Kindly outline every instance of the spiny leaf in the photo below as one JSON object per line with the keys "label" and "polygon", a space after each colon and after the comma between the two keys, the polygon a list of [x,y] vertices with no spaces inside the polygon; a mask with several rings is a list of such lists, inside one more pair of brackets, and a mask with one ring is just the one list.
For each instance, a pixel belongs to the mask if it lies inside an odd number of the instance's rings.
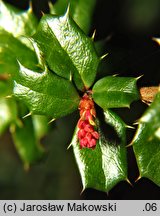
{"label": "spiny leaf", "polygon": [[33,114],[37,114],[51,116],[55,118],[63,116],[68,114],[75,110],[78,106],[79,102],[79,97],[74,87],[70,81],[61,78],[47,70],[43,72],[38,73],[30,70],[20,65],[19,74],[15,78],[16,82],[15,80],[14,94],[18,99],[23,101],[27,105],[29,109]]}
{"label": "spiny leaf", "polygon": [[60,76],[68,79],[72,76],[75,83],[79,90],[83,90],[84,86],[88,89],[93,83],[96,75],[98,63],[99,63],[99,59],[96,53],[92,40],[85,35],[82,31],[70,17],[68,13],[67,13],[62,16],[44,15],[40,22],[36,33],[33,38],[39,44],[39,49],[43,52],[50,69]]}
{"label": "spiny leaf", "polygon": [[33,15],[32,10],[30,7],[27,11],[22,11],[14,7],[13,6],[3,2],[4,1],[0,1],[0,28],[2,28],[16,37],[23,36],[21,35],[29,36],[33,35],[36,29],[38,23],[37,18]]}
{"label": "spiny leaf", "polygon": [[[77,126],[71,143],[73,147],[74,152],[81,176],[83,185],[83,189],[88,188],[94,188],[98,190],[104,191],[108,191],[114,187],[117,183],[123,180],[127,180],[127,168],[125,140],[125,131],[126,131],[124,122],[114,113],[109,110],[106,110],[103,115],[104,119],[99,119],[98,123],[100,138],[95,149],[94,150],[90,149],[85,149],[87,148],[80,149],[77,137]],[[109,127],[116,137],[109,137],[109,131],[104,129],[107,128]]]}
{"label": "spiny leaf", "polygon": [[135,136],[132,142],[133,144],[134,151],[138,165],[140,174],[140,177],[147,177],[158,185],[160,186],[160,165],[159,167],[160,161],[160,93],[158,93],[155,98],[153,102],[140,119],[139,122],[138,128]]}
{"label": "spiny leaf", "polygon": [[91,25],[91,21],[93,13],[94,8],[96,3],[96,0],[72,0],[68,1],[64,0],[58,0],[54,5],[50,4],[50,13],[53,14],[60,15],[64,14],[65,11],[69,3],[70,11],[70,12],[74,20],[85,33],[88,33],[90,29]]}
{"label": "spiny leaf", "polygon": [[5,131],[10,124],[16,122],[17,114],[17,110],[15,101],[12,99],[7,99],[1,98],[0,101],[0,135]]}
{"label": "spiny leaf", "polygon": [[128,107],[130,106],[131,102],[133,102],[135,100],[139,99],[139,93],[137,89],[136,84],[137,79],[136,78],[124,77],[118,77],[108,76],[104,78],[103,78],[96,82],[92,89],[93,91],[93,98],[95,102],[105,110],[108,108]]}

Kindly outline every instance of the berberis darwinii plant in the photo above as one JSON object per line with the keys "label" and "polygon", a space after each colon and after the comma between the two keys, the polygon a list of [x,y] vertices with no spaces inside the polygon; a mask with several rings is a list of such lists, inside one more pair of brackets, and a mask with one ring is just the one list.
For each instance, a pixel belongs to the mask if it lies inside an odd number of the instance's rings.
{"label": "berberis darwinii plant", "polygon": [[[107,76],[97,80],[96,75],[98,70],[98,66],[106,55],[99,57],[95,48],[94,37],[90,38],[85,34],[89,31],[91,16],[96,1],[86,0],[79,0],[79,4],[75,4],[71,1],[67,11],[62,15],[43,15],[39,24],[30,7],[28,11],[22,12],[15,8],[0,1],[0,134],[2,134],[7,127],[9,127],[17,150],[26,167],[42,157],[44,153],[44,149],[40,144],[40,139],[47,133],[48,123],[49,120],[55,120],[71,113],[79,108],[79,117],[71,143],[81,176],[83,185],[83,189],[90,187],[103,191],[108,191],[116,185],[119,181],[128,180],[127,175],[126,140],[126,130],[127,126],[118,115],[110,109],[114,108],[129,107],[132,102],[139,99],[139,92],[136,86],[137,78],[113,76]],[[160,113],[160,94],[158,94],[154,102],[140,120],[139,128],[133,141],[136,156],[140,172],[140,176],[146,176],[156,182],[160,186],[159,168],[150,174],[149,170],[152,165],[149,156],[144,151],[144,140],[148,138],[151,142],[157,138],[155,150],[158,158],[160,151],[159,138],[160,119],[154,114],[155,110]],[[62,14],[62,4],[64,9],[67,5],[61,0],[59,0],[54,6],[50,4],[50,9],[51,13]],[[115,139],[110,139],[104,128],[104,124],[110,126],[115,135]],[[151,137],[150,125],[153,120],[155,122]],[[152,147],[146,142],[146,151]],[[149,163],[147,172],[145,169],[148,162]],[[83,14],[83,9],[89,12]]]}

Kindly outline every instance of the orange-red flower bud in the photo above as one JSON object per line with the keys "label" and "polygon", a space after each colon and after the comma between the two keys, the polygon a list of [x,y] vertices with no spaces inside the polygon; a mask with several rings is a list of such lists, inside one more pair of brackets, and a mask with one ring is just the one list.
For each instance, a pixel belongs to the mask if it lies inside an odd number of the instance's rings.
{"label": "orange-red flower bud", "polygon": [[80,118],[77,125],[79,129],[78,132],[78,137],[80,145],[80,148],[90,148],[94,149],[96,146],[97,141],[99,138],[99,133],[95,130],[96,126],[95,120],[96,116],[96,113],[93,100],[92,100],[91,96],[86,93],[85,93],[80,102],[79,106],[80,114]]}

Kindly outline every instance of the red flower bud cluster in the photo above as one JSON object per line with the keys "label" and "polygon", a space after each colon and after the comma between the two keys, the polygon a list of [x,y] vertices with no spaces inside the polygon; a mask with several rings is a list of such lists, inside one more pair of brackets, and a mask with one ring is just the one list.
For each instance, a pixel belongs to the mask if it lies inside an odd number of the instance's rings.
{"label": "red flower bud cluster", "polygon": [[94,149],[96,145],[96,143],[99,138],[99,134],[95,129],[96,125],[95,121],[96,113],[94,106],[94,103],[91,97],[91,96],[86,93],[85,93],[80,102],[79,106],[80,114],[80,118],[78,122],[78,129],[79,127],[78,133],[78,137],[80,144],[80,148],[90,148]]}

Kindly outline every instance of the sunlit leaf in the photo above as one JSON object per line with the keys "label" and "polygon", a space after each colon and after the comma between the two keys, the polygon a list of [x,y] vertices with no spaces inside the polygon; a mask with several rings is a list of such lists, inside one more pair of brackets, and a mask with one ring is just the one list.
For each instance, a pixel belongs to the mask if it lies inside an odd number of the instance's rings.
{"label": "sunlit leaf", "polygon": [[96,0],[72,0],[68,1],[64,0],[58,0],[54,5],[50,4],[50,13],[60,15],[64,14],[65,11],[69,4],[70,10],[71,15],[74,20],[80,27],[85,33],[88,33],[90,29],[91,25],[91,21],[92,17],[96,2]]}
{"label": "sunlit leaf", "polygon": [[39,44],[39,49],[43,52],[47,62],[51,70],[53,70],[56,74],[70,80],[73,76],[73,80],[78,88],[82,91],[85,85],[85,88],[89,88],[93,83],[97,72],[98,62],[99,64],[99,59],[95,50],[94,45],[91,39],[87,37],[71,18],[70,19],[69,15],[67,11],[66,14],[62,16],[44,15],[39,24],[36,34],[34,36],[34,40]]}
{"label": "sunlit leaf", "polygon": [[130,106],[131,102],[132,102],[139,99],[139,94],[136,84],[137,79],[128,77],[120,77],[108,76],[104,78],[103,78],[96,82],[92,89],[93,91],[93,98],[95,102],[105,110],[108,108],[128,107]]}

